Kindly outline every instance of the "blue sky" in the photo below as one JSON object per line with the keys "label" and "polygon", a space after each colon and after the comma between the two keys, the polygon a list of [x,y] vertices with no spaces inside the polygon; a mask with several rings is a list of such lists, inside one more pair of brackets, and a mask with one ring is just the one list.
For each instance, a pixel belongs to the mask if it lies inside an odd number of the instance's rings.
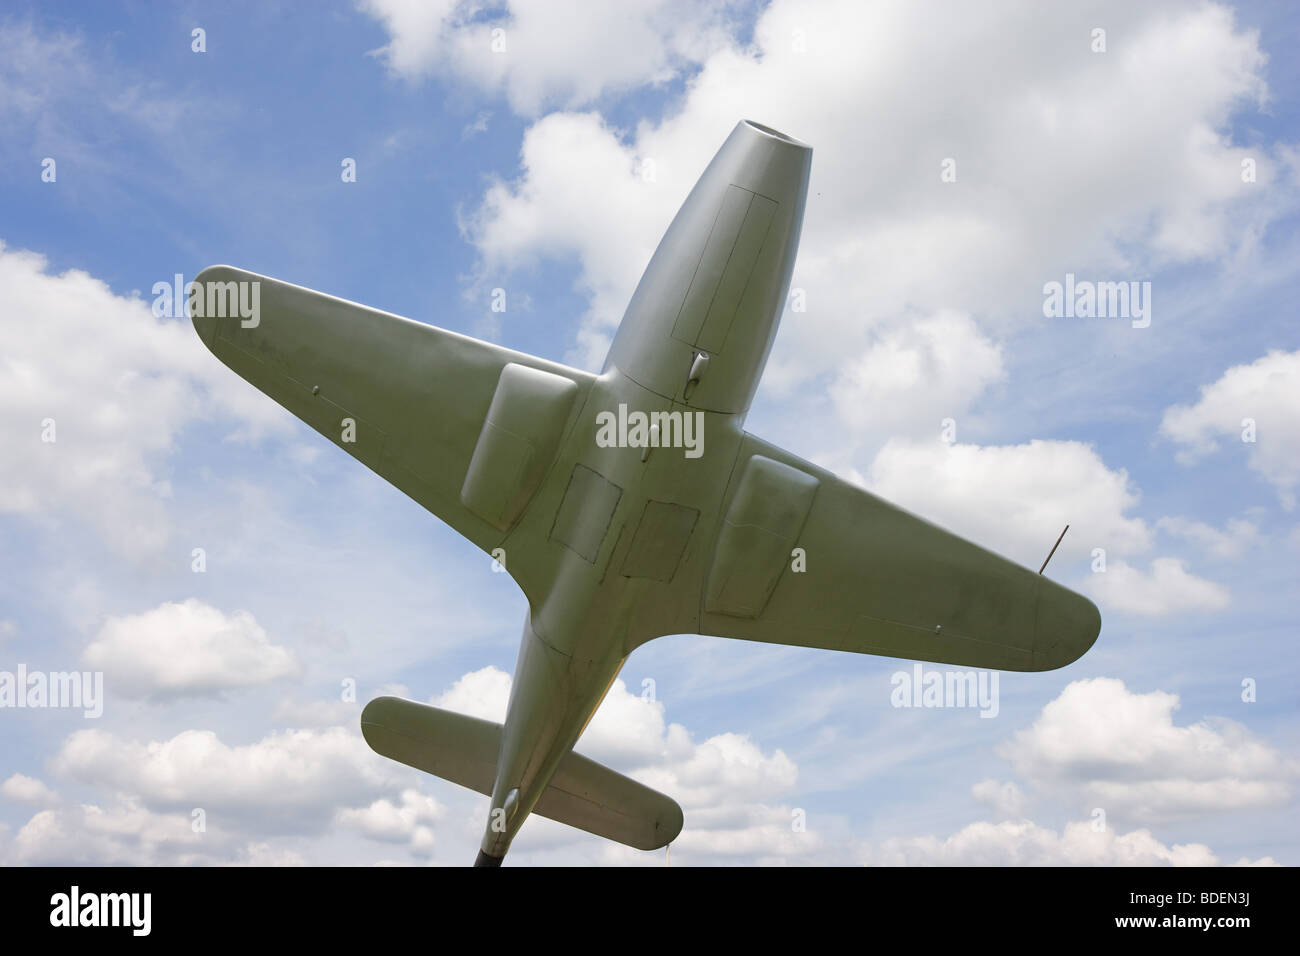
{"label": "blue sky", "polygon": [[[0,860],[13,863],[466,863],[477,846],[486,800],[372,755],[356,727],[364,701],[388,691],[500,719],[526,603],[474,547],[234,376],[202,347],[187,321],[152,315],[153,285],[221,261],[595,371],[642,267],[692,182],[739,118],[754,118],[813,144],[812,184],[794,282],[808,309],[788,311],[746,428],[1035,568],[1068,521],[1051,575],[1093,596],[1103,611],[1103,635],[1084,659],[1056,673],[1000,675],[998,712],[891,707],[891,678],[911,662],[680,635],[638,649],[578,748],[675,796],[687,811],[673,863],[1297,863],[1296,491],[1300,484],[1297,201],[1300,197],[1295,13],[1282,4],[1083,4],[1064,11],[1017,3],[935,9],[915,4],[499,4],[373,2],[324,8],[249,4],[10,6],[0,22],[0,481],[0,670],[103,671],[104,716],[59,709],[3,709]],[[1043,286],[1066,277],[1151,283],[1152,323],[1044,317]],[[533,819],[511,850],[518,863],[660,863],[664,861]],[[356,159],[357,182],[341,182],[343,159]]]}

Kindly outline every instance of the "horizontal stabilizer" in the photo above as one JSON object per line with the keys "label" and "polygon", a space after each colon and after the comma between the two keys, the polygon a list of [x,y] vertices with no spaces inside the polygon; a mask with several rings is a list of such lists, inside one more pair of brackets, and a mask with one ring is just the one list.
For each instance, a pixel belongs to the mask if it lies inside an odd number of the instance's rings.
{"label": "horizontal stabilizer", "polygon": [[[493,789],[502,728],[499,724],[396,697],[378,697],[366,706],[361,717],[362,732],[369,746],[381,755],[490,796]],[[564,757],[533,812],[553,820],[638,849],[649,850],[665,846],[677,836],[683,825],[682,811],[674,800],[572,751]]]}

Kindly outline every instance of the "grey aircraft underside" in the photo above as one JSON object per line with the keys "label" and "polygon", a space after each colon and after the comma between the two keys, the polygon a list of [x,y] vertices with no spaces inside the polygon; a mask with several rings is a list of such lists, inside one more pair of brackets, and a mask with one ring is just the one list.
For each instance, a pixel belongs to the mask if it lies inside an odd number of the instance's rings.
{"label": "grey aircraft underside", "polygon": [[[1101,626],[1092,602],[1044,577],[949,533],[742,430],[788,294],[809,178],[811,148],[775,130],[747,121],[738,123],[685,201],[645,270],[598,376],[228,266],[204,269],[188,305],[197,332],[218,359],[498,560],[523,590],[529,604],[504,725],[392,697],[372,699],[360,717],[365,740],[380,754],[488,795],[492,801],[476,865],[498,865],[530,812],[643,850],[664,847],[680,833],[684,817],[676,801],[572,751],[631,651],[658,636],[691,633],[984,668],[1039,672],[1072,663],[1094,643]],[[256,317],[213,306],[213,290],[238,295],[233,283],[259,283]]]}

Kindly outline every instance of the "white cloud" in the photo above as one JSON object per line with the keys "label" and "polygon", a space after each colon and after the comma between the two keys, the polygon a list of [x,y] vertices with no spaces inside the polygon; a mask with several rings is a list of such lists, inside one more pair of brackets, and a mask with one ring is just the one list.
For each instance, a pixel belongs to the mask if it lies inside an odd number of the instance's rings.
{"label": "white cloud", "polygon": [[[167,741],[144,744],[93,729],[72,734],[51,763],[55,773],[100,787],[110,797],[105,807],[68,805],[37,781],[17,775],[2,786],[5,796],[47,799],[53,806],[36,814],[0,854],[14,862],[194,863],[199,862],[303,863],[303,857],[284,838],[340,828],[379,842],[402,845],[416,857],[432,857],[436,832],[449,818],[442,804],[408,785],[409,772],[366,752],[356,735],[332,729],[274,734],[249,746],[227,746],[209,732],[187,731]],[[1148,820],[1285,803],[1294,770],[1277,752],[1229,722],[1203,721],[1185,728],[1172,725],[1173,694],[1129,694],[1120,681],[1102,679],[1073,683],[1002,751],[1022,777],[1044,792],[1087,808],[1101,805],[1112,820]],[[696,744],[681,726],[662,724],[662,704],[634,696],[617,680],[600,712],[578,747],[585,754],[608,749],[622,770],[676,798],[686,811],[687,828],[673,845],[673,859],[681,863],[830,861],[850,840],[839,820],[806,815],[794,804],[799,773],[781,750],[766,753],[745,735],[722,733]],[[1201,844],[1165,846],[1147,831],[1094,831],[1090,823],[1070,824],[1059,834],[1020,817],[1029,799],[1017,783],[982,780],[970,792],[1009,822],[973,824],[948,837],[898,837],[860,848],[864,863],[895,865],[1215,865],[1218,857]],[[606,863],[652,863],[646,855],[602,843],[593,845],[577,832],[539,819],[521,836],[517,851],[543,860],[572,862],[579,846],[589,846]],[[503,710],[509,687],[501,672],[487,668],[464,676],[437,703],[468,702],[487,718]],[[208,832],[200,840],[190,833],[190,811],[198,806],[207,814]],[[482,827],[478,798],[469,828]]]}
{"label": "white cloud", "polygon": [[355,828],[369,838],[381,842],[409,844],[413,852],[426,856],[432,854],[435,842],[432,825],[444,816],[444,810],[437,801],[412,788],[403,790],[397,803],[387,798],[380,798],[364,808],[344,808],[337,813],[336,822],[342,826]]}
{"label": "white cloud", "polygon": [[863,353],[846,361],[830,387],[830,395],[840,418],[861,440],[864,430],[881,430],[888,434],[905,429],[916,429],[938,438],[942,419],[959,416],[989,384],[1005,379],[1001,348],[983,335],[969,315],[946,312],[885,333]]}
{"label": "white cloud", "polygon": [[724,733],[709,738],[696,746],[689,756],[660,767],[646,766],[638,777],[649,784],[672,794],[686,807],[736,811],[739,804],[787,794],[792,791],[797,781],[797,767],[780,749],[766,755],[746,734]]}
{"label": "white cloud", "polygon": [[1150,572],[1145,572],[1120,560],[1108,561],[1105,572],[1093,575],[1091,582],[1092,590],[1102,608],[1141,616],[1154,617],[1222,610],[1230,604],[1230,594],[1224,587],[1189,573],[1182,559],[1163,557],[1152,560]]}
{"label": "white cloud", "polygon": [[194,865],[303,865],[302,837],[323,835],[333,828],[356,831],[373,841],[405,843],[412,854],[428,858],[434,847],[433,825],[444,815],[440,804],[409,786],[411,772],[371,754],[357,734],[334,728],[276,733],[247,746],[228,746],[210,731],[187,730],[168,740],[143,743],[95,729],[70,734],[50,764],[57,775],[96,787],[103,795],[96,806],[63,800],[41,782],[15,773],[0,790],[8,799],[50,807],[35,814],[0,851],[0,860],[37,864]]}
{"label": "white cloud", "polygon": [[1145,694],[1130,692],[1119,679],[1098,678],[1073,682],[1043,710],[1030,728],[1020,732],[999,750],[1022,778],[1045,790],[1064,793],[1082,809],[1103,808],[1109,817],[1145,822],[1245,809],[1285,805],[1298,768],[1278,751],[1233,721],[1211,717],[1183,727],[1173,724],[1173,713],[1179,706],[1178,695],[1157,691]]}
{"label": "white cloud", "polygon": [[511,680],[510,676],[492,665],[466,674],[454,682],[451,688],[440,695],[430,699],[430,703],[437,707],[499,723],[504,721],[507,709]]}
{"label": "white cloud", "polygon": [[579,331],[577,348],[568,359],[590,369],[599,366],[633,288],[676,209],[664,205],[662,195],[667,190],[678,204],[691,186],[680,175],[665,183],[670,171],[663,168],[663,157],[656,157],[656,182],[648,183],[637,171],[637,154],[622,145],[598,115],[560,113],[544,117],[526,131],[519,158],[525,174],[515,183],[495,182],[488,188],[479,207],[467,216],[461,226],[483,257],[480,271],[488,276],[531,265],[544,257],[577,258],[583,267],[577,284],[589,300],[594,320]]}
{"label": "white cloud", "polygon": [[[1241,183],[1240,163],[1248,151],[1232,144],[1227,131],[1233,114],[1263,102],[1265,58],[1255,34],[1237,29],[1225,7],[1157,3],[1068,11],[1029,2],[1004,6],[995,18],[976,8],[941,6],[945,30],[932,29],[936,10],[926,4],[776,1],[760,14],[750,49],[719,45],[690,82],[680,108],[623,133],[594,115],[550,114],[527,129],[517,180],[492,185],[466,227],[491,274],[547,256],[579,260],[579,287],[591,297],[574,360],[597,363],[652,249],[706,162],[740,118],[758,119],[811,143],[817,150],[795,284],[807,292],[808,312],[788,317],[782,344],[784,373],[796,382],[836,370],[846,355],[862,355],[899,325],[952,308],[977,315],[993,329],[1041,321],[1042,285],[1068,271],[1093,279],[1140,280],[1163,263],[1229,257],[1252,228],[1295,202],[1294,184],[1278,179],[1284,162],[1259,149],[1250,150],[1270,188]],[[1116,43],[1106,55],[1089,51],[1090,32],[1100,14]],[[941,183],[940,162],[957,159],[958,181]],[[653,181],[642,175],[646,158],[654,162]]]}
{"label": "white cloud", "polygon": [[[1011,4],[993,19],[973,9],[944,9],[945,31],[933,31],[927,5],[776,1],[760,13],[751,48],[721,47],[706,59],[677,109],[628,131],[615,128],[595,113],[553,113],[533,123],[525,133],[517,179],[494,182],[462,226],[481,254],[480,279],[549,259],[579,263],[576,285],[590,303],[567,360],[597,368],[638,278],[669,221],[709,159],[739,118],[757,118],[813,144],[817,152],[794,284],[805,292],[808,311],[787,316],[766,384],[787,399],[784,415],[805,424],[805,441],[834,449],[818,458],[853,479],[856,450],[894,435],[935,440],[885,443],[864,475],[870,489],[1028,566],[1037,567],[1065,523],[1071,526],[1054,563],[1080,565],[1101,547],[1114,570],[1084,583],[1116,608],[1156,614],[1224,606],[1227,592],[1173,557],[1157,557],[1144,572],[1136,568],[1154,542],[1125,470],[1108,468],[1091,446],[1065,440],[1007,446],[941,445],[940,420],[950,417],[965,431],[979,396],[1005,377],[1002,340],[1027,322],[1042,323],[1042,284],[1070,272],[1089,279],[1138,280],[1174,263],[1232,260],[1261,224],[1297,202],[1287,156],[1252,149],[1269,189],[1242,183],[1239,166],[1249,151],[1231,144],[1231,120],[1267,101],[1259,36],[1237,27],[1228,8],[1161,3],[1105,7],[1111,51],[1095,55],[1089,45],[1098,9],[1065,14],[1033,3]],[[938,164],[948,156],[957,160],[957,183],[941,183]],[[898,89],[908,89],[908,109],[898,108]]]}
{"label": "white cloud", "polygon": [[581,0],[509,0],[485,17],[480,5],[464,0],[362,0],[360,7],[382,23],[391,40],[378,52],[393,72],[410,80],[432,74],[465,81],[485,90],[504,94],[516,112],[533,115],[546,104],[575,106],[590,102],[607,92],[666,82],[730,40],[722,28],[730,21],[729,5],[707,5],[678,0],[623,0],[618,4],[588,3]]}
{"label": "white cloud", "polygon": [[238,833],[219,820],[204,820],[201,827],[189,811],[157,813],[146,808],[136,798],[117,798],[104,806],[64,801],[52,793],[52,807],[38,811],[20,827],[11,840],[0,842],[0,860],[8,865],[63,866],[105,865],[109,866],[208,865],[299,866],[306,862],[297,851],[265,841],[243,841]]}
{"label": "white cloud", "polygon": [[165,460],[182,428],[193,420],[212,415],[233,416],[241,426],[259,430],[284,426],[286,413],[242,383],[207,352],[187,320],[157,319],[144,299],[115,295],[105,283],[79,270],[49,275],[44,257],[0,246],[0,442],[8,451],[0,460],[0,511],[48,520],[69,512],[102,532],[116,549],[133,557],[157,551],[166,544],[171,528],[166,504],[171,492]]}
{"label": "white cloud", "polygon": [[337,727],[320,730],[297,730],[274,733],[249,745],[227,745],[213,731],[187,730],[167,740],[143,743],[100,730],[79,730],[68,737],[51,763],[57,774],[137,799],[152,810],[204,808],[210,818],[237,819],[245,830],[272,833],[319,831],[326,827],[339,806],[359,806],[395,790],[398,782],[408,778],[402,768],[371,753],[357,734]]}
{"label": "white cloud", "polygon": [[1071,526],[1053,561],[1082,561],[1098,546],[1120,555],[1144,552],[1151,547],[1151,533],[1144,520],[1128,515],[1140,499],[1125,469],[1110,470],[1092,446],[1074,441],[1037,441],[1011,446],[947,445],[939,440],[937,428],[934,440],[915,442],[891,440],[876,455],[867,474],[867,486],[872,492],[1036,569],[1065,525]]}
{"label": "white cloud", "polygon": [[[1090,590],[1103,609],[1152,616],[1221,609],[1230,602],[1226,588],[1190,573],[1182,559],[1157,556],[1146,573],[1124,560],[1151,550],[1153,532],[1144,520],[1130,514],[1140,501],[1125,469],[1110,470],[1090,445],[1069,441],[1036,441],[1013,446],[948,445],[938,440],[924,441],[891,440],[876,454],[864,483],[872,492],[1031,568],[1039,567],[1063,527],[1070,527],[1052,561],[1056,574],[1070,574],[1086,561],[1089,573],[1075,584]],[[1096,548],[1105,551],[1105,572],[1100,572]]]}
{"label": "white cloud", "polygon": [[33,865],[131,865],[188,864],[213,861],[210,852],[231,852],[228,842],[193,830],[188,812],[154,813],[130,800],[107,808],[89,804],[79,804],[40,811],[30,818],[15,835],[7,854],[13,863]]}
{"label": "white cloud", "polygon": [[0,795],[15,802],[40,806],[54,806],[58,801],[58,795],[41,781],[16,772],[0,785]]}
{"label": "white cloud", "polygon": [[1275,488],[1286,510],[1294,508],[1296,487],[1300,482],[1300,352],[1271,351],[1250,364],[1230,367],[1216,382],[1202,388],[1199,400],[1194,405],[1175,405],[1165,411],[1160,431],[1183,447],[1178,457],[1186,464],[1220,449],[1220,440],[1228,437],[1228,448],[1241,448],[1251,467]]}
{"label": "white cloud", "polygon": [[[578,747],[583,754],[599,761],[627,767],[662,759],[667,755],[680,756],[689,753],[692,747],[689,736],[681,725],[665,723],[663,704],[631,693],[620,678],[608,694],[582,736]],[[499,723],[504,722],[512,680],[510,676],[492,665],[462,676],[448,691],[429,700],[433,705]]]}
{"label": "white cloud", "polygon": [[647,696],[631,693],[620,678],[610,691],[579,742],[583,753],[605,763],[622,767],[638,767],[685,759],[696,747],[684,726],[666,721],[664,704]]}
{"label": "white cloud", "polygon": [[128,696],[164,698],[208,694],[265,683],[298,673],[298,663],[289,648],[273,644],[251,613],[242,611],[229,615],[194,598],[178,603],[167,603],[141,614],[110,618],[82,655],[83,666],[104,671],[115,690]]}
{"label": "white cloud", "polygon": [[814,863],[823,858],[829,843],[818,829],[815,815],[810,822],[802,809],[783,805],[771,806],[759,802],[736,805],[692,809],[686,828],[672,846],[673,853],[689,865],[722,865],[752,862],[760,865],[772,863]]}
{"label": "white cloud", "polygon": [[[866,865],[889,866],[1213,866],[1221,863],[1209,847],[1197,843],[1165,846],[1144,829],[1121,834],[1108,827],[1097,832],[1088,822],[1071,822],[1059,833],[1026,820],[997,823],[975,822],[943,840],[933,836],[892,838],[862,849],[861,858]],[[1272,864],[1270,857],[1257,861],[1239,861],[1245,863]]]}

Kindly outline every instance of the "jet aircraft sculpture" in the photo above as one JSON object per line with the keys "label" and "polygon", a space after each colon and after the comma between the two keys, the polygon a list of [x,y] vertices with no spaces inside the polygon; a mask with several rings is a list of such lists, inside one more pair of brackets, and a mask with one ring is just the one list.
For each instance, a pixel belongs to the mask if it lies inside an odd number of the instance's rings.
{"label": "jet aircraft sculpture", "polygon": [[[641,278],[598,376],[232,267],[209,267],[195,279],[209,297],[189,300],[195,330],[219,360],[501,562],[529,600],[505,723],[499,724],[392,697],[372,699],[360,717],[365,740],[377,753],[490,796],[490,810],[476,865],[498,865],[531,812],[640,849],[662,848],[680,833],[684,817],[676,801],[574,752],[573,748],[632,650],[658,636],[690,633],[985,668],[1040,672],[1072,663],[1092,645],[1100,631],[1100,613],[1085,597],[924,521],[742,429],[786,301],[801,227],[812,154],[807,144],[747,120],[736,126],[684,202]],[[212,290],[235,296],[240,283],[256,283],[257,318],[213,315]]]}

